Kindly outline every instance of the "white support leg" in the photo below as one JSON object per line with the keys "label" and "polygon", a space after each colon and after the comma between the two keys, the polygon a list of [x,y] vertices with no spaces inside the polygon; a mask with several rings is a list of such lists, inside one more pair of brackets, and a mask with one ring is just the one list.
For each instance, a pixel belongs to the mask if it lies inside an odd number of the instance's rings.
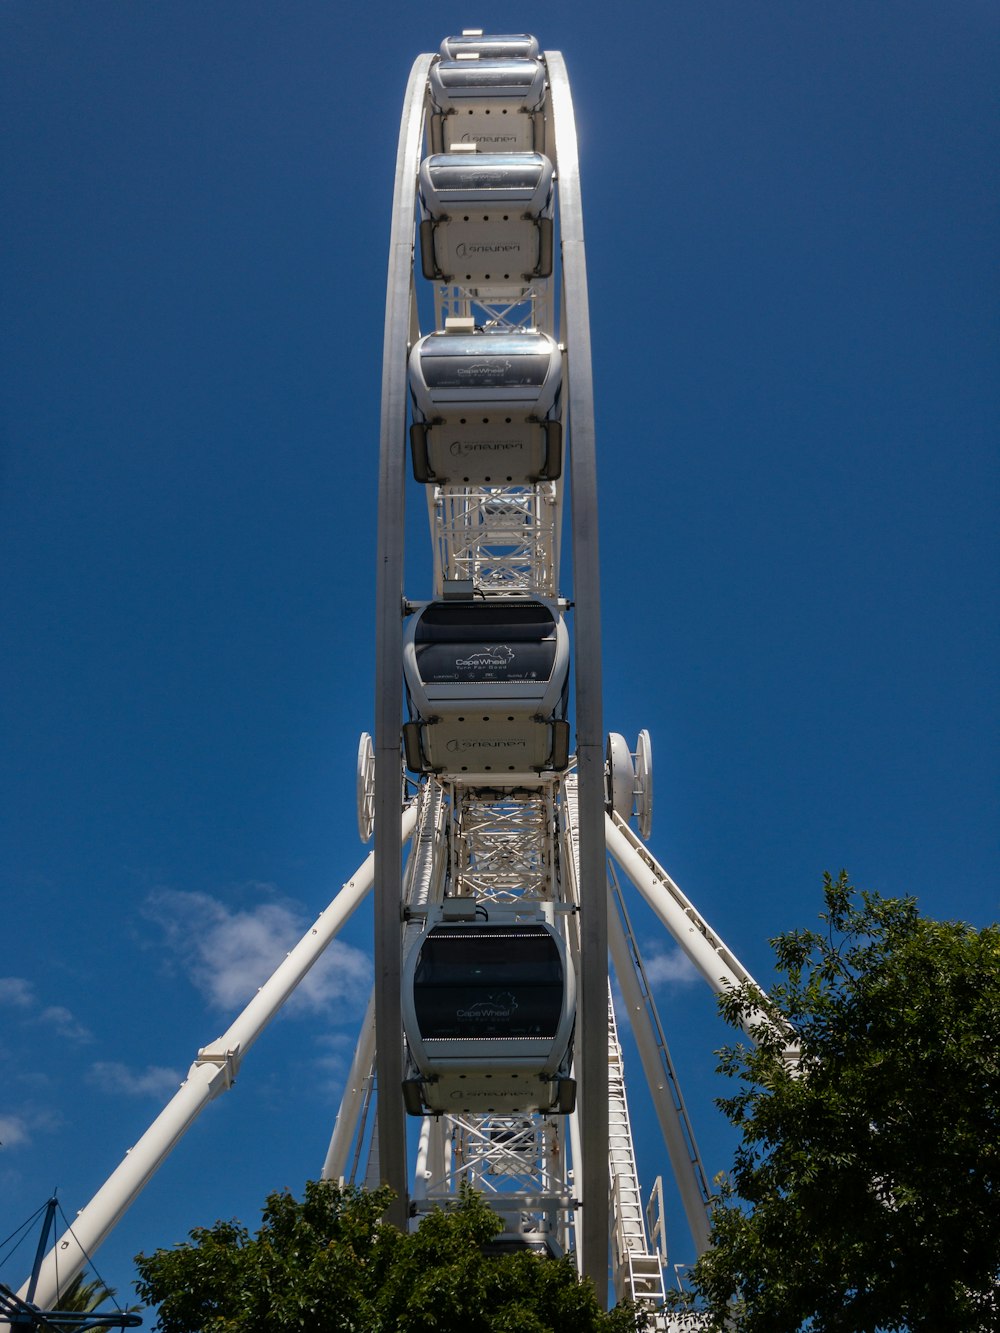
{"label": "white support leg", "polygon": [[613,903],[609,902],[609,938],[610,952],[645,1075],[697,1254],[701,1254],[708,1248],[710,1233],[707,1189],[704,1185],[696,1150],[685,1133],[682,1106],[678,1109],[667,1083],[667,1074],[662,1065],[656,1037],[630,954],[624,928]]}
{"label": "white support leg", "polygon": [[[82,1269],[209,1101],[232,1086],[244,1056],[373,886],[374,854],[369,855],[354,877],[350,879],[223,1035],[200,1051],[180,1089],[116,1169],[44,1258],[34,1301],[43,1309],[52,1308],[60,1289],[65,1287]],[[401,837],[404,842],[411,836],[417,813],[412,805],[402,814]]]}
{"label": "white support leg", "polygon": [[418,1204],[426,1200],[429,1182],[432,1176],[431,1156],[432,1152],[432,1119],[426,1116],[421,1123],[412,1193],[413,1200]]}
{"label": "white support leg", "polygon": [[[607,850],[623,870],[715,993],[721,994],[744,983],[757,984],[750,974],[716,934],[667,873],[655,860],[638,837],[616,814],[606,814],[605,821]],[[752,1038],[755,1025],[769,1020],[759,1011],[745,1020],[745,1029]]]}
{"label": "white support leg", "polygon": [[345,1176],[348,1153],[357,1132],[358,1124],[366,1098],[366,1083],[371,1077],[375,1051],[375,1003],[373,990],[364,1016],[350,1069],[321,1175],[321,1179],[338,1181]]}
{"label": "white support leg", "polygon": [[579,1165],[582,1161],[582,1144],[579,1109],[575,1109],[568,1118],[570,1154],[573,1165],[572,1193],[576,1205],[573,1211],[573,1255],[578,1272],[583,1277],[583,1256],[580,1241],[580,1227],[579,1223],[582,1180],[582,1171]]}

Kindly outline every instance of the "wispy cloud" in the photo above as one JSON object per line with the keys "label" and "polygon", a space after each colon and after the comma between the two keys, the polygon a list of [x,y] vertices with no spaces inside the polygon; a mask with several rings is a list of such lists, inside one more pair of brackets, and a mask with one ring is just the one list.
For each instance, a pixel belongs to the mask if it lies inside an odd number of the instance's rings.
{"label": "wispy cloud", "polygon": [[68,1008],[58,1005],[43,1008],[34,1021],[52,1027],[58,1036],[66,1040],[82,1044],[91,1042],[94,1036],[83,1024],[79,1022]]}
{"label": "wispy cloud", "polygon": [[679,947],[664,953],[652,953],[643,958],[644,969],[650,987],[685,987],[700,981],[700,975],[685,953]]}
{"label": "wispy cloud", "polygon": [[0,977],[0,1004],[10,1005],[17,1008],[27,1009],[35,1004],[34,990],[30,982],[23,978],[15,977]]}
{"label": "wispy cloud", "polygon": [[12,1115],[0,1115],[0,1144],[5,1148],[15,1147],[30,1142],[30,1134],[27,1122],[23,1117]]}
{"label": "wispy cloud", "polygon": [[63,1117],[57,1112],[45,1107],[32,1107],[22,1107],[19,1112],[0,1113],[0,1144],[5,1149],[25,1146],[31,1143],[37,1134],[51,1132],[61,1127],[63,1123]]}
{"label": "wispy cloud", "polygon": [[[227,1011],[244,1006],[309,927],[309,923],[295,908],[284,902],[263,903],[255,907],[235,910],[207,894],[162,889],[148,895],[143,913],[160,928],[175,963],[214,1007]],[[335,940],[296,990],[287,1008],[324,1013],[346,1001],[355,1002],[367,993],[373,967],[367,955],[349,945]]]}
{"label": "wispy cloud", "polygon": [[173,1093],[179,1087],[183,1076],[173,1069],[156,1066],[147,1066],[145,1070],[133,1070],[121,1062],[94,1062],[87,1075],[88,1082],[108,1093],[139,1097],[153,1097],[161,1099]]}
{"label": "wispy cloud", "polygon": [[88,1028],[77,1019],[71,1010],[61,1005],[40,1006],[33,984],[24,978],[5,977],[0,979],[0,1002],[23,1012],[26,1020],[34,1024],[42,1024],[53,1028],[58,1036],[65,1040],[80,1044],[92,1041],[93,1037]]}

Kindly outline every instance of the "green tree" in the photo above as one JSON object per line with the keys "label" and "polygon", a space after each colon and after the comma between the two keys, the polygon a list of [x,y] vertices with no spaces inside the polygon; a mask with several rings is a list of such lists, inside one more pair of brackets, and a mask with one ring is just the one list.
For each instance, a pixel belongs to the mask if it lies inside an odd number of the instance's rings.
{"label": "green tree", "polygon": [[741,1081],[740,1091],[719,1103],[743,1138],[713,1217],[713,1246],[692,1269],[693,1305],[708,1314],[699,1327],[755,1333],[873,1333],[878,1330],[972,1333],[1000,1328],[1000,930],[921,918],[913,899],[888,899],[854,890],[843,871],[837,880],[825,876],[823,931],[792,931],[772,941],[784,980],[765,999],[748,987],[724,997],[723,1012],[733,1025],[760,1006],[796,1030],[802,1057],[790,1065],[775,1028],[758,1027],[756,1048],[738,1044],[721,1052],[721,1071]]}
{"label": "green tree", "polygon": [[192,1230],[190,1244],[137,1257],[138,1290],[145,1303],[158,1306],[157,1327],[165,1333],[354,1333],[532,1333],[635,1333],[635,1316],[626,1307],[602,1313],[591,1286],[580,1282],[569,1260],[548,1261],[526,1253],[487,1257],[482,1250],[503,1225],[476,1193],[465,1191],[454,1208],[425,1216],[416,1232],[403,1234],[380,1220],[392,1195],[387,1189],[367,1192],[329,1182],[308,1182],[301,1202],[285,1191],[268,1196],[257,1236],[235,1221]]}

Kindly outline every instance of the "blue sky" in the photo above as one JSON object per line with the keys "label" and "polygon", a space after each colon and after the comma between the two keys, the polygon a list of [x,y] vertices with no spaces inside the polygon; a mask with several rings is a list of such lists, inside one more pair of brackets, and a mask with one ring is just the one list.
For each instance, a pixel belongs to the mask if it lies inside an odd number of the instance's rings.
{"label": "blue sky", "polygon": [[[482,16],[440,3],[349,12],[318,0],[84,4],[1,0],[3,477],[4,958],[0,968],[0,1238],[56,1188],[69,1216],[84,1205],[173,1091],[198,1049],[221,1031],[366,853],[355,835],[354,767],[358,733],[371,727],[378,404],[388,216],[400,102],[412,58]],[[888,894],[915,893],[926,913],[984,924],[997,918],[997,83],[998,10],[985,1],[674,0],[659,6],[567,4],[493,6],[488,27],[532,33],[567,57],[581,141],[600,454],[606,725],[630,738],[649,728],[657,766],[653,850],[759,981],[772,979],[769,936],[816,920],[825,868]],[[319,1173],[370,976],[370,912],[360,911],[303,993],[250,1054],[235,1089],[210,1107],[96,1258],[101,1273],[128,1293],[135,1251],[173,1243],[221,1215],[254,1222],[265,1193]],[[637,909],[665,1022],[709,1172],[728,1166],[734,1141],[715,1108],[714,1050],[725,1038],[707,989],[687,976],[659,929]],[[647,1185],[665,1163],[633,1063],[633,1111]],[[423,514],[414,495],[410,595],[425,595]],[[25,1249],[0,1278],[18,1283],[31,1260]]]}

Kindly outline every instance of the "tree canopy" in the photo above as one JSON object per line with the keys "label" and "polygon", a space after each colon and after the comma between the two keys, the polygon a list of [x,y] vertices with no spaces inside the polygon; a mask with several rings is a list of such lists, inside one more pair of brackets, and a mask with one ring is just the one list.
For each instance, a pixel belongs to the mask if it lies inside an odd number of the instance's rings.
{"label": "tree canopy", "polygon": [[[765,999],[749,986],[723,997],[723,1011],[733,1025],[763,1006],[776,1025],[757,1028],[758,1045],[736,1044],[723,1051],[721,1069],[742,1086],[720,1104],[743,1138],[713,1217],[713,1246],[692,1269],[693,1305],[708,1313],[704,1326],[750,1333],[872,1333],[876,1330],[976,1333],[1000,1327],[1000,1060],[1000,928],[924,919],[912,898],[892,899],[854,891],[843,871],[837,880],[825,876],[823,931],[795,930],[772,940],[783,979]],[[798,1065],[788,1063],[778,1026],[793,1025],[801,1051]]]}
{"label": "tree canopy", "polygon": [[255,1237],[237,1221],[192,1230],[189,1244],[137,1256],[138,1292],[145,1303],[158,1306],[156,1327],[164,1333],[391,1333],[577,1333],[635,1333],[635,1317],[625,1306],[604,1314],[591,1286],[580,1281],[569,1259],[552,1261],[527,1253],[487,1256],[482,1249],[503,1227],[499,1219],[473,1191],[464,1192],[454,1208],[426,1215],[416,1231],[404,1234],[380,1220],[392,1195],[389,1190],[364,1191],[330,1182],[308,1182],[301,1202],[285,1191],[267,1198],[261,1226]]}

